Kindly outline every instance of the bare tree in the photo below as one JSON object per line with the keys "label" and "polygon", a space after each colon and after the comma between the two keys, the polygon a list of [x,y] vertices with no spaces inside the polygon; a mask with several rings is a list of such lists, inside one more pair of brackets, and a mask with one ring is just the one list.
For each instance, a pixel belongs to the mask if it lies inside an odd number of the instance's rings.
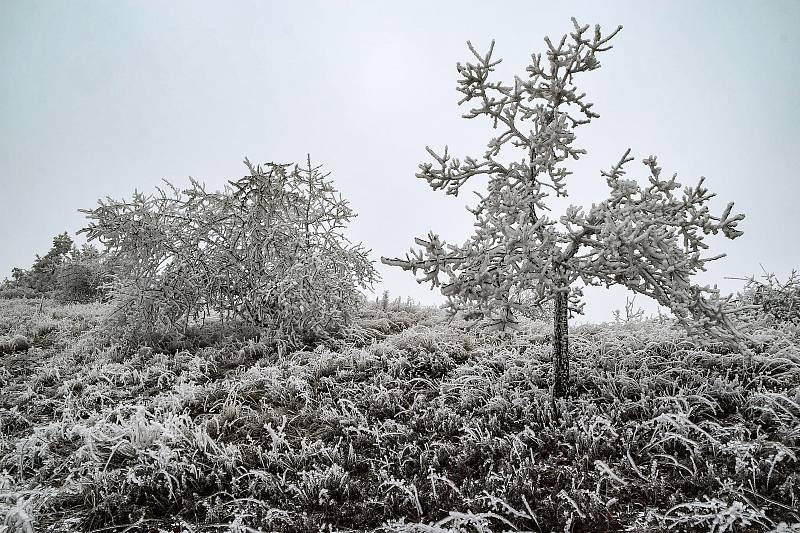
{"label": "bare tree", "polygon": [[[440,154],[426,147],[434,163],[422,163],[417,177],[425,179],[433,189],[456,195],[473,176],[487,176],[489,188],[472,211],[476,219],[474,235],[462,245],[448,245],[431,231],[427,239],[415,239],[421,250],[413,250],[403,259],[382,258],[383,263],[422,273],[420,280],[441,287],[452,311],[473,307],[496,310],[507,315],[526,314],[546,302],[553,302],[554,396],[566,396],[569,377],[568,314],[581,311],[581,290],[577,284],[610,286],[618,283],[671,309],[681,324],[694,331],[735,338],[735,329],[723,310],[727,300],[720,297],[718,289],[691,283],[691,276],[704,269],[707,262],[723,256],[704,256],[706,235],[721,232],[730,240],[742,234],[735,228],[744,215],[731,215],[732,203],[718,216],[711,215],[707,204],[713,196],[703,185],[703,177],[695,187],[686,187],[681,193],[675,176],[664,180],[654,155],[644,159],[648,182],[645,186],[625,177],[625,165],[634,159],[628,149],[610,170],[602,173],[610,190],[608,198],[586,209],[572,205],[558,218],[549,216],[548,196],[567,197],[568,159],[577,160],[586,151],[573,145],[577,128],[599,117],[576,84],[581,74],[600,68],[598,55],[612,48],[609,43],[622,27],[604,36],[597,25],[593,32],[573,19],[574,31],[555,42],[545,37],[546,53],[533,55],[525,78],[516,77],[510,86],[489,78],[501,60],[493,58],[494,42],[483,56],[468,42],[476,63],[458,64],[460,104],[469,103],[472,107],[463,118],[487,117],[499,134],[490,140],[482,157],[452,158],[447,148]],[[503,150],[508,148],[517,150],[516,157]]]}

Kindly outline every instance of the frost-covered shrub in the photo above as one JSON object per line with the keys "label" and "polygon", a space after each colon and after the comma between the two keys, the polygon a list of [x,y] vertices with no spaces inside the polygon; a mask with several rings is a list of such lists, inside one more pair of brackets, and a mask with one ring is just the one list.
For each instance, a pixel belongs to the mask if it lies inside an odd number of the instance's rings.
{"label": "frost-covered shrub", "polygon": [[0,298],[7,299],[16,299],[35,298],[41,296],[33,288],[18,286],[12,281],[1,284],[0,287]]}
{"label": "frost-covered shrub", "polygon": [[62,264],[58,271],[56,283],[56,298],[62,302],[86,303],[101,300],[104,294],[102,287],[110,281],[110,273],[107,267],[102,261],[99,254],[94,249],[85,247],[82,252],[74,251],[72,257]]}
{"label": "frost-covered shrub", "polygon": [[87,245],[77,248],[68,233],[65,232],[54,237],[52,249],[43,256],[37,256],[30,269],[13,268],[11,279],[0,283],[0,298],[30,298],[45,297],[54,298],[62,302],[85,303],[99,300],[102,295],[101,286],[108,281],[108,270],[103,255],[94,247]]}
{"label": "frost-covered shrub", "polygon": [[782,282],[774,275],[765,276],[765,281],[761,282],[753,280],[749,281],[745,291],[752,303],[759,306],[768,315],[777,322],[800,322],[800,277],[797,272],[793,271],[786,281]]}
{"label": "frost-covered shrub", "polygon": [[203,185],[192,179],[184,191],[170,185],[153,195],[135,194],[130,201],[104,200],[97,209],[84,211],[91,222],[82,232],[106,245],[115,268],[112,321],[114,331],[129,340],[164,331],[185,331],[191,322],[215,315],[224,321],[241,320],[259,327],[280,346],[300,346],[331,335],[349,322],[361,298],[359,289],[368,286],[377,275],[362,246],[350,243],[341,231],[355,215],[327,178],[309,159],[305,166],[271,163],[258,167],[245,160],[250,174],[231,182],[220,192],[207,192]]}
{"label": "frost-covered shrub", "polygon": [[94,282],[97,276],[88,264],[74,263],[67,263],[61,268],[58,277],[58,285],[60,289],[58,296],[59,300],[68,302],[72,301],[85,303],[96,299],[99,284]]}

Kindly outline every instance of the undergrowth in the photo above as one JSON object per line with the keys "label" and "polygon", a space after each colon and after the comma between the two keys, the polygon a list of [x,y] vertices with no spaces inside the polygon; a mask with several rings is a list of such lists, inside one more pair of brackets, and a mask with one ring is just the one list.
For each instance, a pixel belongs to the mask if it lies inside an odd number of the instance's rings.
{"label": "undergrowth", "polygon": [[800,531],[800,354],[796,329],[761,327],[757,353],[744,355],[714,345],[696,346],[666,322],[648,321],[577,327],[572,337],[574,398],[553,403],[548,389],[550,365],[549,325],[528,322],[514,332],[470,331],[419,308],[365,311],[346,336],[311,349],[284,354],[248,335],[214,335],[193,344],[145,347],[132,354],[104,345],[92,331],[105,312],[100,304],[62,306],[34,301],[0,301],[0,336],[7,339],[23,337],[28,341],[0,354],[0,531],[210,532],[293,531],[473,532],[526,531]]}

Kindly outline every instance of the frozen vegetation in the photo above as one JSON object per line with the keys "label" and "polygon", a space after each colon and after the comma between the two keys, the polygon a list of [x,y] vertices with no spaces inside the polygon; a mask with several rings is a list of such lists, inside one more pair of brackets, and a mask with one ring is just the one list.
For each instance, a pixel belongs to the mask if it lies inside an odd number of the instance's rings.
{"label": "frozen vegetation", "polygon": [[100,304],[63,305],[35,300],[0,300],[0,334],[4,346],[0,361],[0,487],[3,531],[101,531],[158,532],[370,530],[435,532],[476,531],[800,531],[800,355],[797,326],[766,313],[754,314],[747,328],[761,344],[749,357],[715,344],[694,343],[668,321],[638,319],[575,328],[572,336],[574,397],[553,401],[550,388],[552,325],[525,321],[513,332],[466,329],[464,321],[445,322],[435,310],[406,305],[366,305],[347,332],[312,349],[282,353],[253,339],[245,326],[211,324],[128,355],[99,341],[95,328],[107,310]]}
{"label": "frozen vegetation", "polygon": [[599,57],[613,48],[611,42],[623,27],[604,34],[599,26],[580,25],[574,17],[572,31],[558,39],[545,38],[546,51],[533,54],[524,74],[504,82],[496,79],[496,67],[503,61],[494,56],[495,42],[481,55],[469,41],[470,62],[457,64],[459,105],[468,104],[464,119],[483,119],[493,127],[482,156],[453,157],[446,146],[440,154],[426,146],[433,161],[420,164],[417,178],[424,179],[432,189],[456,196],[475,176],[487,178],[486,191],[477,192],[478,204],[467,208],[475,217],[473,235],[463,244],[448,243],[432,230],[426,239],[414,239],[422,249],[412,250],[403,258],[382,258],[382,262],[418,274],[418,281],[440,288],[451,311],[492,314],[501,322],[513,322],[516,317],[538,315],[544,306],[552,306],[554,396],[563,397],[569,393],[569,318],[583,309],[583,287],[620,285],[664,305],[686,330],[733,342],[745,340],[729,316],[736,313],[715,287],[698,285],[693,278],[725,254],[710,255],[706,236],[719,234],[731,240],[743,235],[737,227],[745,215],[733,212],[732,201],[718,216],[712,213],[710,202],[716,195],[704,185],[705,177],[682,189],[676,173],[667,179],[653,154],[641,160],[647,174],[638,180],[628,178],[634,158],[629,147],[609,170],[599,172],[609,188],[608,198],[589,206],[569,205],[560,216],[553,208],[554,198],[569,197],[570,161],[580,159],[587,151],[575,144],[577,130],[601,117],[580,87],[585,76],[601,67]]}
{"label": "frozen vegetation", "polygon": [[[587,209],[570,205],[562,215],[552,214],[548,197],[567,197],[567,162],[586,153],[574,145],[574,130],[598,117],[575,82],[600,66],[596,55],[607,52],[618,29],[606,34],[574,22],[570,33],[533,56],[525,76],[508,85],[491,79],[499,60],[468,45],[476,62],[458,66],[461,103],[471,102],[466,118],[487,117],[497,133],[481,157],[452,158],[446,148],[420,167],[419,177],[453,195],[474,175],[488,178],[487,189],[473,209],[476,231],[464,245],[448,244],[432,232],[405,256],[382,261],[410,271],[442,291],[448,312],[384,298],[368,303],[361,292],[379,278],[368,251],[345,236],[355,213],[318,164],[247,163],[248,174],[213,192],[195,180],[118,200],[107,198],[85,211],[90,243],[79,250],[67,233],[56,236],[50,251],[0,285],[0,532],[148,533],[362,531],[449,533],[519,531],[679,531],[800,533],[800,278],[751,280],[735,298],[694,280],[716,256],[705,237],[737,238],[743,216],[729,205],[714,216],[703,178],[682,190],[676,176],[665,177],[654,156],[643,158],[644,176],[629,178],[630,150],[603,173],[610,195]],[[671,316],[645,319],[629,305],[614,323],[569,328],[569,318],[582,310],[582,287],[621,285],[670,309]]]}

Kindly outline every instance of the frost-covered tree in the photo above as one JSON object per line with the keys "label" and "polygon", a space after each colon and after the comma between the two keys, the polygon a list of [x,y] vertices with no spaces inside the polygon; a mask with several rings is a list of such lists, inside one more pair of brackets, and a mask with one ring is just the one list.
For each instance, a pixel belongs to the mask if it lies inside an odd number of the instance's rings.
{"label": "frost-covered tree", "polygon": [[600,67],[598,56],[613,47],[608,43],[622,28],[604,35],[598,25],[591,31],[573,19],[574,31],[555,42],[545,37],[546,52],[533,55],[526,75],[506,84],[490,79],[500,60],[493,57],[494,41],[485,55],[467,43],[475,61],[458,66],[458,90],[463,96],[458,103],[472,106],[463,118],[486,117],[497,133],[480,157],[452,158],[446,146],[442,153],[426,148],[434,162],[421,164],[417,177],[426,180],[432,188],[455,196],[473,176],[488,177],[488,188],[472,211],[476,219],[474,236],[461,245],[447,244],[431,231],[427,239],[415,239],[421,250],[413,250],[403,259],[381,258],[384,263],[423,274],[418,281],[440,286],[452,311],[464,309],[494,310],[506,321],[530,312],[552,301],[554,325],[553,348],[555,397],[567,395],[569,374],[568,316],[582,309],[580,284],[609,286],[618,283],[669,308],[683,325],[694,331],[736,339],[736,332],[724,309],[728,300],[721,298],[717,289],[692,283],[692,276],[705,268],[707,262],[723,256],[706,256],[705,235],[720,233],[731,240],[742,233],[735,228],[744,215],[731,215],[732,203],[718,216],[711,215],[708,204],[713,195],[703,185],[703,177],[696,185],[682,189],[675,176],[664,178],[654,155],[642,160],[648,177],[645,185],[626,177],[626,164],[633,160],[629,150],[603,175],[609,187],[609,197],[587,208],[571,206],[559,217],[550,215],[552,197],[567,197],[568,159],[576,160],[586,151],[574,145],[576,129],[599,117],[577,85],[581,76]]}
{"label": "frost-covered tree", "polygon": [[18,288],[28,289],[39,295],[51,293],[58,288],[58,275],[64,263],[69,259],[69,255],[73,247],[73,241],[66,231],[54,237],[51,249],[43,256],[36,255],[36,259],[29,270],[14,268],[12,272],[12,280],[10,284]]}
{"label": "frost-covered tree", "polygon": [[328,335],[346,325],[361,300],[359,289],[370,285],[377,275],[365,249],[350,242],[342,231],[355,214],[330,181],[309,159],[305,165],[279,164],[253,165],[245,159],[249,174],[230,182],[222,192],[209,192],[194,179],[184,191],[170,185],[151,195],[136,193],[129,202],[106,198],[96,209],[84,211],[91,223],[82,232],[104,244],[117,277],[112,290],[122,330],[136,336],[160,331],[185,329],[191,320],[213,314],[224,319],[233,318],[257,326],[280,347],[300,346]]}

